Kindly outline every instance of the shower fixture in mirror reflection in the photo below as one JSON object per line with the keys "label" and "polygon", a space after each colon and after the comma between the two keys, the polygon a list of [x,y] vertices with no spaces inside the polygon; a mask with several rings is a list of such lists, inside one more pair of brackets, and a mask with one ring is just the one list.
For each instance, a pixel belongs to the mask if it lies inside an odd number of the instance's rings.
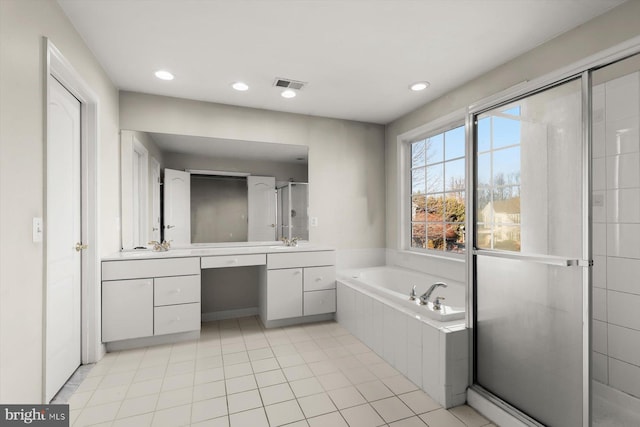
{"label": "shower fixture in mirror reflection", "polygon": [[297,145],[121,130],[121,215],[122,249],[126,250],[147,245],[149,241],[171,241],[174,247],[196,244],[237,242],[276,242],[282,238],[308,240],[308,147]]}

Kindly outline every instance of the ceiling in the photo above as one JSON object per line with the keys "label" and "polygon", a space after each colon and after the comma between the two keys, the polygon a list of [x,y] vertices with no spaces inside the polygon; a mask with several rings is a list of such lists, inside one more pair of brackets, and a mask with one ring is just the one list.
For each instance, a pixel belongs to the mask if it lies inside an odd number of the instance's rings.
{"label": "ceiling", "polygon": [[[118,89],[249,107],[385,124],[558,35],[571,29],[624,2],[620,0],[91,0],[57,0]],[[308,82],[294,99],[280,97],[281,89],[273,86],[276,76]],[[420,93],[407,89],[412,82],[427,80],[431,86]],[[161,81],[153,76],[161,68],[176,75],[173,81]],[[247,92],[234,91],[230,84],[241,80],[251,86]]]}
{"label": "ceiling", "polygon": [[160,150],[164,152],[186,153],[187,154],[205,157],[232,158],[241,158],[245,160],[255,160],[306,164],[308,160],[308,147],[303,145],[296,145],[237,140],[229,140],[216,138],[157,133],[148,133]]}

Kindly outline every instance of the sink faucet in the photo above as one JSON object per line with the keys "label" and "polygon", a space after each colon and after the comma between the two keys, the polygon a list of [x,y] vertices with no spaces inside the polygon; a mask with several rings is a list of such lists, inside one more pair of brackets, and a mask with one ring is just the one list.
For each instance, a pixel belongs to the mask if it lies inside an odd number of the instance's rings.
{"label": "sink faucet", "polygon": [[284,236],[281,240],[285,246],[297,247],[298,245],[298,238],[296,237],[291,238],[293,239],[289,239],[285,237]]}
{"label": "sink faucet", "polygon": [[168,251],[170,247],[170,242],[169,242],[165,240],[161,243],[157,241],[153,240],[155,241],[151,241],[147,244],[152,245],[153,245],[153,251],[160,252]]}
{"label": "sink faucet", "polygon": [[437,282],[433,284],[429,287],[429,288],[424,294],[420,296],[420,303],[421,305],[425,305],[428,303],[432,293],[434,292],[436,288],[441,287],[442,287],[446,288],[447,286],[445,283],[441,282]]}

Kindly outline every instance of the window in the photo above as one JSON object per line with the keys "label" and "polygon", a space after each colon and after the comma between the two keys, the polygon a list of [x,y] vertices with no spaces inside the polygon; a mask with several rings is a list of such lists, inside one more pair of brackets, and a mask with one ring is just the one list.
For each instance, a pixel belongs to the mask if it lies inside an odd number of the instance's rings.
{"label": "window", "polygon": [[465,244],[464,229],[466,208],[465,203],[465,126],[459,126],[411,143],[410,147],[411,169],[410,185],[411,193],[411,219],[411,248],[433,250],[454,253],[463,253]]}

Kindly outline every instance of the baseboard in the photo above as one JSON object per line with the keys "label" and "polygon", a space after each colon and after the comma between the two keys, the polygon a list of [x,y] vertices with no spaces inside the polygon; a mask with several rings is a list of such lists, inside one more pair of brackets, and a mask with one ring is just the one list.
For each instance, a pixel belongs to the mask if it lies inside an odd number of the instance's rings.
{"label": "baseboard", "polygon": [[218,311],[205,313],[201,313],[201,322],[207,322],[244,317],[253,316],[258,314],[258,307],[251,307],[239,309]]}
{"label": "baseboard", "polygon": [[200,336],[200,330],[190,332],[162,335],[117,341],[106,343],[106,348],[107,352],[126,350],[156,345],[169,344],[193,340],[198,340]]}
{"label": "baseboard", "polygon": [[266,328],[274,328],[302,324],[324,321],[333,320],[335,319],[335,313],[325,313],[327,314],[322,314],[300,317],[267,321],[266,322],[260,319],[265,327]]}

